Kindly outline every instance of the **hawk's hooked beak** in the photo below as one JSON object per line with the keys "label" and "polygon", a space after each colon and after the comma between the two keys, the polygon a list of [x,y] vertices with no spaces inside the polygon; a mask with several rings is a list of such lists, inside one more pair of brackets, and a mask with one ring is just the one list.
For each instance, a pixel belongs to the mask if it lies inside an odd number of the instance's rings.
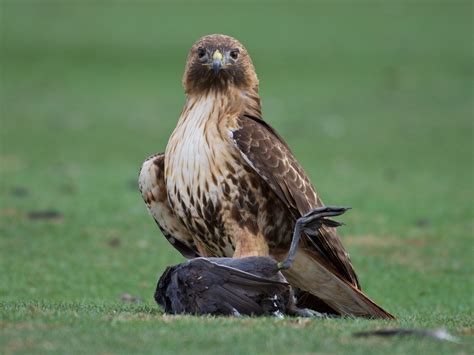
{"label": "hawk's hooked beak", "polygon": [[219,72],[223,65],[223,57],[222,53],[218,50],[216,50],[213,55],[212,58],[212,69],[214,73],[215,74],[217,74]]}

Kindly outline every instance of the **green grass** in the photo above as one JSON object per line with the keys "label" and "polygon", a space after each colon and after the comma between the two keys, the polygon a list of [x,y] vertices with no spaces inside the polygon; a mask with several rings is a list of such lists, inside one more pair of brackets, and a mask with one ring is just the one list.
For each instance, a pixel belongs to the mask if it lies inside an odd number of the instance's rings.
{"label": "green grass", "polygon": [[[190,353],[197,352],[220,353],[474,353],[473,328],[474,291],[473,286],[473,90],[472,2],[457,1],[269,2],[181,4],[144,2],[1,1],[0,250],[0,353]],[[201,35],[218,32],[230,34],[240,39],[249,49],[261,81],[264,116],[284,136],[327,203],[353,206],[340,232],[367,294],[399,318],[394,322],[357,320],[239,319],[164,316],[152,300],[155,282],[166,266],[183,260],[159,234],[134,185],[141,162],[151,153],[163,151],[185,100],[180,82],[188,47]],[[461,339],[461,345],[416,338],[354,339],[351,332],[389,326],[446,328]],[[31,220],[27,213],[50,209],[60,212],[62,217],[51,220]],[[119,301],[123,292],[142,297],[141,304],[129,304]]]}

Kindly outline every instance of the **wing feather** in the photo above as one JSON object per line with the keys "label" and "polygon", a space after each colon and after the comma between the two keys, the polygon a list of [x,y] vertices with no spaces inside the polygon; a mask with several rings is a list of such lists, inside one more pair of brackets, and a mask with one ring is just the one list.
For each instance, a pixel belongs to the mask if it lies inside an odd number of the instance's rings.
{"label": "wing feather", "polygon": [[[313,185],[285,142],[271,126],[260,118],[244,115],[238,119],[238,128],[231,133],[234,143],[243,158],[270,187],[280,200],[285,203],[295,220],[314,208],[324,206],[319,198]],[[320,228],[316,236],[306,236],[303,241],[306,247],[311,249],[323,259],[328,267],[345,280],[354,286],[360,288],[358,279],[340,239],[336,233],[335,228],[325,227]]]}
{"label": "wing feather", "polygon": [[143,164],[139,174],[139,190],[150,213],[161,231],[170,244],[180,252],[185,258],[192,258],[200,256],[192,237],[176,218],[168,202],[164,178],[164,168],[165,156],[162,152],[161,154],[156,154],[148,158]]}

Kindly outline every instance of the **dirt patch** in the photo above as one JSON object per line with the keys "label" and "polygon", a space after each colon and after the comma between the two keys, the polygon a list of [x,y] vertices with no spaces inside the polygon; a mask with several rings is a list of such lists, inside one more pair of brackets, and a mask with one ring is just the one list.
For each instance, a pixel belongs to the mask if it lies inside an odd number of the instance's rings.
{"label": "dirt patch", "polygon": [[11,155],[0,155],[0,167],[1,165],[3,171],[6,172],[13,172],[21,170],[25,168],[26,166],[25,162],[20,157]]}
{"label": "dirt patch", "polygon": [[343,243],[350,249],[351,246],[356,246],[364,250],[364,254],[379,257],[382,255],[388,262],[408,267],[417,270],[422,270],[426,268],[426,260],[422,259],[420,254],[419,249],[428,244],[429,238],[402,238],[391,236],[376,236],[369,234],[365,235],[354,235],[343,238]]}
{"label": "dirt patch", "polygon": [[63,215],[59,212],[55,210],[41,210],[39,211],[32,211],[27,214],[27,217],[31,220],[51,220],[58,221],[62,219]]}
{"label": "dirt patch", "polygon": [[295,319],[291,319],[285,322],[284,323],[285,326],[298,329],[306,328],[312,324],[312,319],[308,318],[299,318]]}
{"label": "dirt patch", "polygon": [[427,245],[427,238],[422,239],[416,238],[402,238],[391,236],[376,236],[369,234],[365,235],[352,235],[343,237],[343,243],[348,245],[359,246],[379,247],[383,248],[392,247],[415,246],[419,247]]}
{"label": "dirt patch", "polygon": [[124,322],[140,320],[141,321],[148,321],[156,318],[156,316],[148,313],[139,312],[137,313],[122,312],[117,314],[112,317],[107,317],[108,320],[112,322]]}
{"label": "dirt patch", "polygon": [[121,243],[121,239],[117,237],[115,237],[111,238],[108,242],[108,245],[113,248],[115,248],[120,247]]}
{"label": "dirt patch", "polygon": [[369,234],[365,235],[352,235],[343,237],[343,243],[348,245],[361,246],[386,247],[403,245],[403,240],[394,237],[388,236],[376,236]]}
{"label": "dirt patch", "polygon": [[51,329],[56,328],[60,325],[47,324],[43,323],[31,322],[0,322],[0,329],[9,329],[22,330],[43,329]]}
{"label": "dirt patch", "polygon": [[132,295],[128,293],[124,293],[120,296],[120,300],[123,302],[135,303],[139,303],[142,301],[141,297]]}
{"label": "dirt patch", "polygon": [[23,187],[17,186],[10,189],[10,194],[13,196],[20,198],[25,197],[29,195],[29,190]]}
{"label": "dirt patch", "polygon": [[466,328],[462,328],[457,331],[460,335],[466,335],[473,336],[474,334],[474,328],[472,327],[464,327]]}
{"label": "dirt patch", "polygon": [[404,239],[404,244],[405,243],[412,246],[421,247],[427,245],[427,239],[410,238],[405,240]]}
{"label": "dirt patch", "polygon": [[182,320],[188,318],[189,318],[189,316],[183,315],[175,315],[163,314],[160,318],[163,322],[168,323],[173,322],[178,320]]}
{"label": "dirt patch", "polygon": [[392,253],[388,256],[388,260],[400,265],[405,266],[411,269],[414,269],[420,271],[426,271],[427,267],[427,261],[422,258],[417,253],[412,251],[405,250],[403,251],[397,251]]}
{"label": "dirt patch", "polygon": [[0,216],[9,217],[17,217],[21,216],[21,212],[19,210],[12,208],[5,208],[0,210]]}
{"label": "dirt patch", "polygon": [[426,228],[431,226],[432,224],[430,220],[426,218],[420,218],[415,221],[415,226],[421,228]]}

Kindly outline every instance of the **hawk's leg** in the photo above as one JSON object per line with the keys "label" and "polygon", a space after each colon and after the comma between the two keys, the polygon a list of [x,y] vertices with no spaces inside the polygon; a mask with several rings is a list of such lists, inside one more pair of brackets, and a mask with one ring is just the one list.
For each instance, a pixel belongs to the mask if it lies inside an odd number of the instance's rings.
{"label": "hawk's leg", "polygon": [[240,227],[236,225],[234,229],[231,225],[232,235],[236,236],[235,241],[236,239],[235,246],[236,244],[234,255],[233,253],[233,258],[239,258],[253,256],[269,256],[269,251],[268,244],[263,235],[259,233],[254,234],[249,232],[245,229],[240,228]]}
{"label": "hawk's leg", "polygon": [[297,220],[294,228],[292,240],[288,254],[285,260],[279,263],[278,265],[280,269],[286,269],[290,268],[294,260],[299,242],[302,233],[309,235],[317,235],[317,229],[324,225],[331,227],[337,227],[343,224],[341,223],[324,217],[331,217],[340,215],[346,212],[350,208],[342,207],[337,207],[325,206],[323,207],[315,208]]}

